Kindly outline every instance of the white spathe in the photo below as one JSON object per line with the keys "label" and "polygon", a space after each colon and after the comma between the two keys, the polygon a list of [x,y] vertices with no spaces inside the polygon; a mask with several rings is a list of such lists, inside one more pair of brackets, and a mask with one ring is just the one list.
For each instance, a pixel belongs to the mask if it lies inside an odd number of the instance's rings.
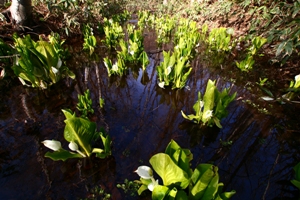
{"label": "white spathe", "polygon": [[78,146],[75,142],[71,141],[68,146],[72,151],[77,151],[78,150]]}
{"label": "white spathe", "polygon": [[153,172],[151,168],[147,166],[141,166],[135,171],[141,178],[146,179],[151,179],[153,176]]}
{"label": "white spathe", "polygon": [[45,140],[41,142],[48,148],[54,151],[58,151],[58,150],[62,149],[61,144],[61,142],[54,140]]}

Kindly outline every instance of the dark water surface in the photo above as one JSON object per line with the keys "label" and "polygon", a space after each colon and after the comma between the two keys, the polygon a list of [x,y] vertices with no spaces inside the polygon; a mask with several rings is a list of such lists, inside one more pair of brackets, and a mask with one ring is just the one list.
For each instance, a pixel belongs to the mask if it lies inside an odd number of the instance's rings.
{"label": "dark water surface", "polygon": [[[155,67],[159,64],[161,53],[151,54],[151,62],[145,73],[138,69],[131,69],[126,77],[122,78],[118,77],[108,78],[106,70],[102,63],[93,62],[82,64],[75,72],[77,76],[75,80],[65,80],[45,91],[31,88],[26,88],[17,82],[8,86],[1,84],[0,127],[0,199],[81,199],[89,196],[89,190],[97,185],[102,187],[106,192],[112,194],[112,199],[151,199],[148,197],[131,197],[115,186],[119,183],[123,183],[125,179],[134,180],[140,178],[133,172],[139,165],[149,165],[149,160],[152,155],[164,151],[171,138],[184,148],[188,148],[192,151],[194,158],[192,164],[192,168],[201,163],[213,163],[219,167],[220,179],[225,185],[224,190],[228,191],[234,189],[238,193],[231,199],[297,199],[298,191],[289,181],[294,178],[292,168],[299,160],[299,143],[292,125],[299,118],[299,114],[293,105],[280,105],[275,103],[270,111],[272,115],[262,114],[255,108],[244,103],[243,100],[256,100],[258,97],[248,92],[244,87],[235,85],[222,78],[218,70],[210,70],[203,65],[199,59],[193,60],[193,71],[185,89],[177,90],[162,89],[158,87]],[[47,139],[60,140],[67,150],[67,143],[63,142],[64,116],[61,110],[68,108],[75,110],[77,102],[77,95],[82,94],[87,88],[91,91],[95,113],[92,117],[93,121],[97,122],[98,128],[104,127],[112,138],[112,156],[106,159],[100,159],[94,158],[83,160],[72,159],[65,162],[60,161],[55,162],[43,156],[48,150],[40,142]],[[192,107],[196,100],[198,91],[204,92],[208,79],[217,80],[219,90],[230,86],[232,93],[237,91],[237,100],[231,103],[228,109],[229,114],[221,123],[224,128],[202,128],[183,119],[180,112],[182,110],[188,114],[193,112]],[[104,109],[100,110],[98,100],[100,96],[105,99]],[[145,46],[151,49],[151,42]],[[226,145],[228,141],[232,141],[232,145]],[[262,102],[261,106],[267,104]]]}

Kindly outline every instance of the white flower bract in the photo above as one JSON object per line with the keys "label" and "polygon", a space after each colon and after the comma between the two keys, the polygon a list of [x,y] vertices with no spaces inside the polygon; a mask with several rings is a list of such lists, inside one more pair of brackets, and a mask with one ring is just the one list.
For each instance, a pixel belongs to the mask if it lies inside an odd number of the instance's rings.
{"label": "white flower bract", "polygon": [[141,166],[135,171],[141,178],[146,179],[151,179],[153,176],[153,172],[151,168],[147,166]]}
{"label": "white flower bract", "polygon": [[61,146],[61,142],[54,140],[45,140],[41,142],[48,148],[54,151],[57,151],[61,149],[62,148]]}
{"label": "white flower bract", "polygon": [[75,142],[71,141],[68,146],[72,151],[77,151],[78,150],[78,146]]}

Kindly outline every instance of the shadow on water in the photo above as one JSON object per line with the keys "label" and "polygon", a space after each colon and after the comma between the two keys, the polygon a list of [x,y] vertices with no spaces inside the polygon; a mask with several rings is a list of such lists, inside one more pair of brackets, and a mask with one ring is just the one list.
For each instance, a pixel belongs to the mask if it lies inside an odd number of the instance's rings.
{"label": "shadow on water", "polygon": [[[193,61],[193,71],[185,89],[181,90],[160,89],[157,85],[155,66],[160,62],[160,53],[152,55],[150,64],[145,72],[139,69],[132,68],[124,78],[116,77],[108,78],[106,70],[102,63],[92,62],[83,64],[76,72],[76,81],[65,80],[46,91],[23,87],[19,84],[11,85],[8,90],[4,85],[1,89],[0,126],[0,199],[76,199],[92,197],[90,189],[97,185],[112,195],[112,199],[150,199],[150,197],[131,197],[115,186],[119,183],[123,183],[125,179],[135,180],[139,177],[133,172],[139,165],[149,165],[149,160],[152,155],[163,151],[172,138],[183,147],[191,149],[194,156],[193,168],[198,164],[208,162],[219,166],[220,179],[225,185],[224,190],[228,191],[234,189],[238,193],[231,199],[293,199],[298,195],[298,191],[291,185],[290,181],[293,177],[292,167],[299,161],[299,142],[286,128],[293,116],[282,111],[285,105],[274,105],[272,112],[277,111],[273,116],[260,113],[255,108],[243,103],[241,99],[252,99],[253,95],[241,86],[234,85],[220,77],[218,70],[211,71],[200,64],[201,60]],[[40,142],[46,139],[53,139],[63,141],[64,116],[60,109],[69,108],[75,110],[78,94],[82,94],[88,88],[91,92],[95,113],[91,119],[97,123],[98,128],[104,127],[113,139],[112,156],[102,160],[95,158],[80,160],[72,159],[65,162],[56,162],[43,157],[47,150]],[[198,91],[204,92],[208,79],[217,80],[217,85],[219,89],[231,87],[231,92],[238,92],[237,100],[230,104],[228,109],[229,115],[221,121],[223,129],[205,127],[201,127],[183,119],[180,113],[181,109],[188,113],[192,113],[192,107],[196,100]],[[105,105],[103,110],[98,108],[100,96],[105,99]],[[66,149],[68,143],[62,142]]]}

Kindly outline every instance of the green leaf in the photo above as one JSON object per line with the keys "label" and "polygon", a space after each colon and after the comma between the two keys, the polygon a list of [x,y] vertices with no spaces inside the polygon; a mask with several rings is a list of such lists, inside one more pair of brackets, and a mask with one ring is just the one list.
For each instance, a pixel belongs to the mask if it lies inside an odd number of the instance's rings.
{"label": "green leaf", "polygon": [[74,113],[69,109],[62,109],[63,114],[64,114],[67,119],[74,117],[75,117],[75,113]]}
{"label": "green leaf", "polygon": [[188,198],[188,197],[185,191],[183,190],[179,190],[176,195],[176,200],[187,200]]}
{"label": "green leaf", "polygon": [[105,104],[105,102],[104,98],[99,98],[99,104],[100,108],[103,108]]}
{"label": "green leaf", "polygon": [[215,81],[213,81],[209,80],[207,84],[206,90],[204,96],[203,95],[204,107],[203,112],[202,121],[204,124],[209,120],[211,119],[209,118],[204,115],[210,111],[212,111],[214,107],[215,95],[216,90]]}
{"label": "green leaf", "polygon": [[47,157],[55,161],[61,160],[64,161],[70,158],[83,158],[80,154],[76,153],[73,153],[66,150],[61,150],[59,151],[51,152],[47,152],[45,155],[45,157]]}
{"label": "green leaf", "polygon": [[164,153],[159,153],[151,157],[150,162],[153,168],[156,172],[162,179],[165,186],[170,186],[168,185],[174,184],[179,186],[183,189],[184,189],[188,186],[189,182],[188,174],[185,172],[173,162],[169,155],[168,155]]}
{"label": "green leaf", "polygon": [[218,197],[217,199],[224,200],[229,200],[236,192],[237,191],[233,190],[229,192],[225,192],[221,193],[223,189],[224,185],[223,183],[219,183],[218,194],[217,193]]}
{"label": "green leaf", "polygon": [[153,191],[152,194],[152,200],[163,200],[166,196],[167,198],[167,196],[169,192],[169,188],[165,186],[160,185],[156,185],[158,186],[155,186]]}
{"label": "green leaf", "polygon": [[87,156],[90,156],[91,152],[91,147],[90,145],[95,133],[96,129],[96,123],[95,123],[83,118],[72,116],[71,118],[68,113],[68,117],[65,121],[66,125],[64,131],[64,138],[69,142],[73,141],[77,143],[84,151]]}
{"label": "green leaf", "polygon": [[[141,193],[148,189],[147,185],[141,185],[138,190],[137,193],[138,191],[138,195],[139,195],[143,194]],[[151,180],[150,179],[150,181],[151,181]]]}
{"label": "green leaf", "polygon": [[39,52],[39,54],[36,54],[43,63],[48,70],[50,70],[51,66],[57,67],[56,66],[58,62],[58,58],[59,59],[57,54],[52,44],[49,43],[45,41],[38,41],[35,47],[37,52]]}
{"label": "green leaf", "polygon": [[216,194],[218,190],[217,184],[218,186],[219,177],[218,172],[217,174],[218,169],[217,167],[209,164],[199,164],[193,173],[192,180],[195,184],[191,191],[191,198],[196,200],[203,199],[213,199],[215,193]]}
{"label": "green leaf", "polygon": [[193,156],[189,149],[183,149],[173,140],[171,140],[165,151],[165,153],[169,155],[177,166],[178,166],[190,176],[192,174],[192,170],[190,168],[190,162],[193,158]]}
{"label": "green leaf", "polygon": [[168,200],[175,200],[175,199],[177,195],[178,189],[177,191],[176,187],[175,187],[171,189],[168,194]]}
{"label": "green leaf", "polygon": [[299,189],[300,189],[300,181],[295,180],[291,180],[291,183]]}

